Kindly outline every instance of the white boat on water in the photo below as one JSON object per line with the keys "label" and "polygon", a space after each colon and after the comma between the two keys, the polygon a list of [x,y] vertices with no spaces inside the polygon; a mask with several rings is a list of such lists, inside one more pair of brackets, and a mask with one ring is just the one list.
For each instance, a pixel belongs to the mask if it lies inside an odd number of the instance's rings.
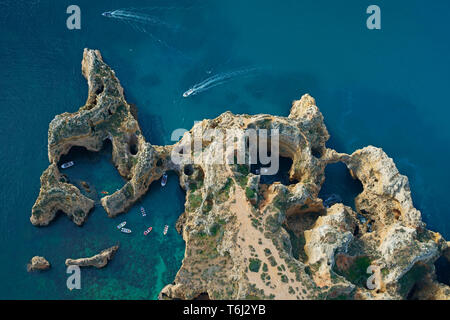
{"label": "white boat on water", "polygon": [[165,172],[162,177],[161,183],[161,187],[162,185],[163,187],[167,184],[168,176]]}
{"label": "white boat on water", "polygon": [[119,230],[123,233],[127,233],[128,234],[132,232],[130,229],[124,228],[122,228]]}
{"label": "white boat on water", "polygon": [[121,223],[117,226],[117,230],[118,228],[119,230],[123,228],[126,224],[128,222],[125,221]]}
{"label": "white boat on water", "polygon": [[70,162],[65,163],[61,165],[62,170],[63,169],[66,169],[71,167],[74,166],[75,162],[74,164],[74,161],[70,161]]}
{"label": "white boat on water", "polygon": [[183,97],[186,97],[184,98],[188,97],[194,93],[196,91],[192,88],[183,93]]}
{"label": "white boat on water", "polygon": [[165,225],[163,234],[166,235],[168,231],[169,226],[167,225]]}
{"label": "white boat on water", "polygon": [[140,208],[142,216],[145,217],[147,215],[145,210],[144,207],[142,207]]}

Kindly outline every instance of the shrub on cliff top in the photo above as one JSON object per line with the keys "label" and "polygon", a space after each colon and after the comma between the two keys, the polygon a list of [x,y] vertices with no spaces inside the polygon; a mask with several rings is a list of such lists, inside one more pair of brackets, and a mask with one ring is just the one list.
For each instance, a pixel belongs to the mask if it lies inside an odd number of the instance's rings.
{"label": "shrub on cliff top", "polygon": [[261,261],[258,259],[251,258],[250,260],[249,269],[250,271],[255,272],[259,272],[260,267],[261,265]]}
{"label": "shrub on cliff top", "polygon": [[220,191],[218,191],[217,195],[216,200],[218,203],[222,203],[229,199],[229,193],[231,188],[233,184],[233,180],[230,178],[229,177],[225,184]]}
{"label": "shrub on cliff top", "polygon": [[248,199],[253,199],[255,196],[255,191],[252,189],[248,187],[246,189],[246,195]]}
{"label": "shrub on cliff top", "polygon": [[196,209],[200,206],[202,202],[202,198],[201,196],[194,193],[191,193],[189,196],[189,205],[190,211],[194,211]]}
{"label": "shrub on cliff top", "polygon": [[237,171],[241,174],[245,176],[247,176],[249,173],[249,167],[246,165],[240,164],[238,165],[237,166]]}
{"label": "shrub on cliff top", "polygon": [[345,277],[349,281],[354,284],[360,286],[364,286],[366,282],[368,277],[367,270],[371,263],[370,258],[366,256],[362,256],[355,259],[353,263],[347,270],[343,270],[337,269],[337,273]]}

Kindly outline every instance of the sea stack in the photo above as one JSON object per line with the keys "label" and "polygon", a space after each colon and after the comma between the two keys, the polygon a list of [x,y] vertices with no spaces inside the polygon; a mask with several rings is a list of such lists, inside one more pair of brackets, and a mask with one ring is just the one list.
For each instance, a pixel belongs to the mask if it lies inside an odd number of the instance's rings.
{"label": "sea stack", "polygon": [[98,254],[88,258],[70,259],[66,259],[65,263],[66,265],[67,266],[74,265],[82,267],[90,267],[101,268],[105,267],[108,263],[113,257],[116,252],[119,248],[119,246],[114,246],[109,248],[102,251]]}
{"label": "sea stack", "polygon": [[50,268],[50,264],[44,257],[38,256],[34,256],[31,260],[29,264],[27,266],[27,270],[28,272],[37,271],[44,271],[49,269]]}

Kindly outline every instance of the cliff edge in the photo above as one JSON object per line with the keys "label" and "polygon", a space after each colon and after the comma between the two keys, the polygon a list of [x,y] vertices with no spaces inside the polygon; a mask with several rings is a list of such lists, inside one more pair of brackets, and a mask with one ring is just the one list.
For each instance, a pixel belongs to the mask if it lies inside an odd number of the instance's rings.
{"label": "cliff edge", "polygon": [[[81,69],[89,84],[87,103],[76,112],[59,115],[50,123],[48,139],[49,168],[42,174],[40,194],[32,210],[31,222],[36,225],[48,225],[59,211],[65,212],[78,226],[84,222],[94,203],[62,177],[58,169],[58,161],[74,146],[82,146],[91,151],[99,151],[107,138],[113,145],[113,162],[127,182],[119,191],[100,200],[110,218],[128,210],[166,170],[178,173],[181,187],[186,191],[185,212],[181,213],[177,227],[186,243],[185,258],[174,280],[161,291],[160,299],[191,299],[206,295],[211,299],[401,299],[411,298],[430,299],[449,299],[449,286],[437,282],[434,262],[448,251],[448,244],[440,234],[427,230],[420,213],[413,205],[408,179],[399,173],[393,161],[382,149],[370,146],[347,155],[328,148],[325,144],[329,138],[322,114],[311,96],[305,95],[293,104],[288,117],[265,115],[235,115],[227,111],[215,119],[200,121],[173,146],[155,146],[146,141],[130,106],[125,100],[122,88],[112,69],[105,64],[99,51],[85,49]],[[231,130],[242,132],[262,129],[276,131],[280,157],[290,158],[289,183],[265,183],[262,174],[243,164],[213,162],[223,144],[219,136],[227,136]],[[355,210],[340,203],[326,207],[318,195],[325,178],[326,165],[339,162],[345,164],[353,178],[361,182],[363,190],[355,199]],[[210,136],[201,144],[201,153],[191,152],[179,161],[173,161],[172,155],[185,155],[195,135]],[[270,134],[264,138],[268,145],[273,145],[275,136]],[[234,150],[221,156],[235,158]],[[247,150],[244,156],[247,161],[251,156]]]}

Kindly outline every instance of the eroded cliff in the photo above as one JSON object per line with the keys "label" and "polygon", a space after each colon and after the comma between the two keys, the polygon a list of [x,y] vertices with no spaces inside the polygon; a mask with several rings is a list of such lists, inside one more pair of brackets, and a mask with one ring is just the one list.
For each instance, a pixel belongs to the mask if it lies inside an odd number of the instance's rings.
{"label": "eroded cliff", "polygon": [[[81,226],[94,204],[75,187],[63,180],[58,169],[58,160],[74,146],[82,146],[91,151],[99,151],[105,139],[110,139],[113,146],[113,161],[119,172],[127,181],[123,188],[111,195],[102,198],[101,202],[110,217],[126,212],[165,171],[172,170],[179,175],[180,185],[186,192],[185,212],[180,215],[177,227],[186,243],[185,258],[174,280],[161,291],[160,299],[192,299],[202,295],[214,299],[274,298],[282,299],[401,299],[414,297],[430,299],[448,298],[449,287],[436,281],[434,262],[448,250],[447,242],[438,234],[426,229],[419,212],[413,205],[407,177],[401,175],[392,160],[381,149],[370,146],[356,151],[350,156],[325,147],[329,135],[315,101],[309,94],[294,102],[288,118],[266,115],[235,115],[227,111],[215,119],[199,122],[173,146],[154,146],[145,140],[130,106],[125,100],[122,88],[114,73],[103,61],[99,52],[85,49],[81,70],[89,83],[89,95],[85,106],[75,113],[58,115],[50,124],[48,142],[50,166],[41,176],[41,191],[32,211],[31,222],[36,225],[46,225],[54,218],[57,211],[62,211]],[[224,144],[220,137],[233,129],[238,132],[263,129],[278,130],[279,155],[292,161],[289,176],[290,183],[264,183],[262,176],[247,165],[213,161]],[[324,172],[327,164],[344,162],[353,177],[361,182],[363,190],[355,200],[356,211],[339,203],[326,209],[318,195],[325,178]],[[192,144],[191,136],[205,136],[212,131],[216,134],[202,142],[200,153],[193,152],[179,162],[170,157],[181,153]],[[374,288],[368,281],[368,267],[375,272]],[[234,157],[234,150],[228,151],[222,157]],[[274,136],[265,137],[269,146]],[[248,150],[244,159],[250,159]]]}

